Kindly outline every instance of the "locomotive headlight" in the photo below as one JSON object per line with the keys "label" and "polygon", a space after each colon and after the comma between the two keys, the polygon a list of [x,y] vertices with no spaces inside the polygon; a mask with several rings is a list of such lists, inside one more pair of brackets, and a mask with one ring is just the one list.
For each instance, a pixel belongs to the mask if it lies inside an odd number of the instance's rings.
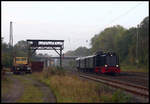
{"label": "locomotive headlight", "polygon": [[119,67],[119,65],[116,65],[116,67]]}
{"label": "locomotive headlight", "polygon": [[105,65],[106,68],[108,65]]}
{"label": "locomotive headlight", "polygon": [[28,66],[27,70],[31,70],[30,66],[29,68]]}
{"label": "locomotive headlight", "polygon": [[16,69],[19,70],[19,68]]}
{"label": "locomotive headlight", "polygon": [[111,55],[112,57],[112,54]]}

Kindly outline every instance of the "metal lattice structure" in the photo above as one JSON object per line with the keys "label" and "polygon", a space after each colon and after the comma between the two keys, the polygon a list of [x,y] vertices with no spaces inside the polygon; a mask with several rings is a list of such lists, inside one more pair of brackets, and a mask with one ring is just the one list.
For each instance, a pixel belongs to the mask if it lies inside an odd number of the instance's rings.
{"label": "metal lattice structure", "polygon": [[[64,40],[29,40],[28,38],[27,42],[28,48],[28,57],[31,57],[33,53],[37,50],[55,50],[58,54],[60,57],[60,67],[62,67],[62,51],[64,48]],[[32,54],[31,52],[30,54],[30,50],[33,50]],[[58,51],[59,49],[59,53]]]}

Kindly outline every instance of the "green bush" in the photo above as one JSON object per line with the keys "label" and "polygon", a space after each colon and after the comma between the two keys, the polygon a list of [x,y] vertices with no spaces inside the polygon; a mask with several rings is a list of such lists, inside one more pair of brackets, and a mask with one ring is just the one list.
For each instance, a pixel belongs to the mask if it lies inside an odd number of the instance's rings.
{"label": "green bush", "polygon": [[131,98],[129,95],[127,95],[121,91],[119,90],[117,90],[112,96],[112,102],[120,102],[118,103],[122,102],[121,103],[129,102]]}

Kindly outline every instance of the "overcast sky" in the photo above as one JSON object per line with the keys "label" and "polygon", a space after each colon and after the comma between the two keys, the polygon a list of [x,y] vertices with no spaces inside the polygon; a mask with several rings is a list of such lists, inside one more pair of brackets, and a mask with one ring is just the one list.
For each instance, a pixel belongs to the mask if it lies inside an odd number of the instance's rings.
{"label": "overcast sky", "polygon": [[[1,29],[2,29],[1,36],[4,37],[4,40],[7,44],[9,41],[9,29],[10,21],[14,22],[13,23],[13,41],[15,45],[19,40],[34,39],[45,39],[64,40],[64,48],[63,52],[70,50],[74,50],[80,46],[85,46],[89,48],[90,40],[94,35],[102,31],[107,27],[115,25],[121,25],[126,28],[134,27],[138,24],[147,16],[149,16],[149,2],[143,1],[145,2],[136,1],[132,2],[128,1],[124,2],[107,2],[93,1],[95,2],[89,1],[79,2],[75,1],[49,2],[28,2],[22,1],[10,2],[2,1],[1,4],[1,22],[2,20]],[[46,53],[51,54],[54,56],[58,54],[54,51],[36,51],[39,53]]]}

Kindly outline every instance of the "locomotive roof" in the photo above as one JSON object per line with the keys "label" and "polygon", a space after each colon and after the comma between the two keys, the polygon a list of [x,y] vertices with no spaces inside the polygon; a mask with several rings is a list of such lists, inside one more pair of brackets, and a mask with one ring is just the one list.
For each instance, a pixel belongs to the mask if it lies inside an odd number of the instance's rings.
{"label": "locomotive roof", "polygon": [[79,57],[75,59],[77,60],[81,59],[81,60],[86,58],[90,58],[95,56],[97,55],[91,55],[91,56]]}
{"label": "locomotive roof", "polygon": [[74,60],[79,60],[81,58],[79,57]]}
{"label": "locomotive roof", "polygon": [[76,58],[76,60],[78,60],[82,59],[80,60],[93,57],[98,55],[103,56],[112,55],[116,55],[115,52],[106,52],[108,53],[104,52],[102,53],[101,53],[89,56],[81,57]]}
{"label": "locomotive roof", "polygon": [[84,57],[86,58],[90,58],[95,56],[97,55],[93,55],[89,56]]}

